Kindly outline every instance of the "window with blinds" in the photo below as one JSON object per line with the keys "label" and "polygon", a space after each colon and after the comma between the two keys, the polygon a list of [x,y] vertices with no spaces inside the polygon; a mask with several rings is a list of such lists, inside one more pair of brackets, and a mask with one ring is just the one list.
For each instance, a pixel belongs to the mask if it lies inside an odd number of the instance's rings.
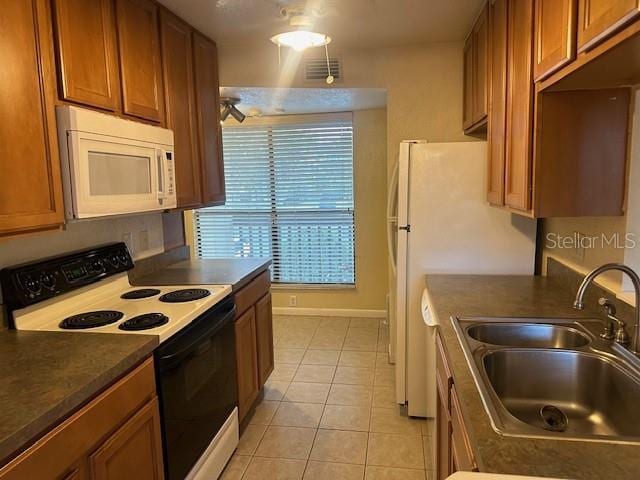
{"label": "window with blinds", "polygon": [[200,209],[194,214],[197,255],[201,258],[269,257],[273,259],[272,276],[273,282],[302,284],[355,284],[355,268],[353,177],[353,137],[351,114],[318,115],[272,120],[260,119],[253,123],[223,128],[226,189],[226,202],[224,206]]}

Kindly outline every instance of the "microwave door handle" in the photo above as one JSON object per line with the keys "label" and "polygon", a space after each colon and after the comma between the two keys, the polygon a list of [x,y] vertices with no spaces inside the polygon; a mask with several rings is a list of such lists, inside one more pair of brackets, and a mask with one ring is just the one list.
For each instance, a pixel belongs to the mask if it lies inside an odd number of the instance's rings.
{"label": "microwave door handle", "polygon": [[164,152],[158,149],[156,152],[157,165],[158,183],[158,189],[157,196],[159,200],[161,200],[167,197],[166,190],[166,173],[164,157]]}

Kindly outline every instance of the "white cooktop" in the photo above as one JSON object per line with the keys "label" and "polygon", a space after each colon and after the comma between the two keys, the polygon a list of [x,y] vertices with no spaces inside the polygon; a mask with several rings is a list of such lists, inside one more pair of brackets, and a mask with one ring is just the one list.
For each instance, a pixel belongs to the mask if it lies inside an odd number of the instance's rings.
{"label": "white cooktop", "polygon": [[[86,286],[76,291],[13,312],[16,330],[27,330],[127,334],[156,335],[160,343],[164,341],[225,298],[231,293],[231,285],[200,285],[137,287],[131,286],[125,272],[94,284]],[[59,325],[64,319],[74,315],[101,310],[111,310],[121,312],[125,315],[115,323],[99,327],[83,329],[62,329]],[[120,330],[119,325],[136,316],[151,313],[159,313],[167,316],[169,320],[166,324],[145,330]],[[198,300],[176,303],[168,303],[158,300],[162,294],[183,289],[203,289],[209,291],[210,295]],[[161,291],[156,295],[148,298],[127,300],[120,298],[124,293],[145,288],[153,288]]]}

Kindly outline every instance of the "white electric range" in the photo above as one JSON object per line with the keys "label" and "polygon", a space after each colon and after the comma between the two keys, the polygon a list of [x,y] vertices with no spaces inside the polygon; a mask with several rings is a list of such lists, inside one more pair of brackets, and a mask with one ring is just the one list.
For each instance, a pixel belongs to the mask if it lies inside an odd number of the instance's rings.
{"label": "white electric range", "polygon": [[192,321],[230,295],[232,289],[230,285],[206,286],[194,285],[145,288],[141,287],[132,287],[126,273],[119,273],[97,283],[83,287],[78,290],[14,311],[13,321],[17,330],[68,331],[119,334],[141,334],[157,336],[160,344],[191,323]]}
{"label": "white electric range", "polygon": [[0,283],[3,301],[8,310],[10,327],[19,330],[127,335],[155,335],[160,343],[153,353],[162,427],[165,475],[168,480],[196,480],[217,478],[238,444],[239,430],[237,413],[235,336],[234,331],[235,306],[230,285],[195,285],[155,287],[135,287],[130,284],[127,273],[134,265],[125,244],[118,243],[0,270]]}

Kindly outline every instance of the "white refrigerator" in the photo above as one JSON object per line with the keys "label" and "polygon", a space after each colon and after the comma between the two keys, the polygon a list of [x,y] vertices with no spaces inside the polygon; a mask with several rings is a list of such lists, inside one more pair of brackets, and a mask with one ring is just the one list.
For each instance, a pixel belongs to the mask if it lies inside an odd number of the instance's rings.
{"label": "white refrigerator", "polygon": [[396,366],[396,394],[398,403],[407,405],[409,415],[419,417],[434,417],[436,408],[434,328],[426,325],[433,325],[433,318],[429,315],[428,294],[425,290],[425,274],[532,274],[534,270],[536,231],[536,221],[488,205],[486,201],[486,170],[487,142],[429,143],[422,141],[401,142],[397,170],[393,175],[388,206],[390,256],[396,279],[395,292],[391,305],[395,305],[395,314],[391,318],[390,355]]}

